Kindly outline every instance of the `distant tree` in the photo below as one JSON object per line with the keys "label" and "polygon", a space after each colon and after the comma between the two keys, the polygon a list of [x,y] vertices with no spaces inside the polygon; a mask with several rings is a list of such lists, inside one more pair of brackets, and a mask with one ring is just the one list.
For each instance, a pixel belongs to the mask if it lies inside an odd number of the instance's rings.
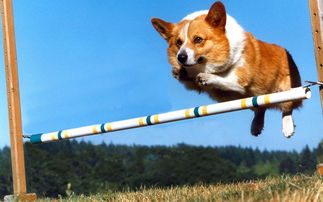
{"label": "distant tree", "polygon": [[4,196],[12,193],[12,181],[11,168],[10,151],[9,147],[5,147],[1,150],[0,148],[0,199],[3,199]]}
{"label": "distant tree", "polygon": [[297,172],[296,163],[291,157],[288,156],[280,162],[279,167],[279,172],[282,174],[295,174]]}
{"label": "distant tree", "polygon": [[267,176],[276,176],[280,173],[279,172],[277,164],[279,164],[275,161],[270,161],[266,160],[265,162],[261,161],[260,161],[254,166],[255,168],[255,173],[256,173],[258,177],[263,178]]}
{"label": "distant tree", "polygon": [[246,166],[251,167],[256,164],[254,153],[254,152],[250,146],[249,148],[245,149],[244,154],[244,161],[246,162]]}
{"label": "distant tree", "polygon": [[254,171],[254,169],[246,166],[245,162],[242,162],[237,168],[236,175],[236,179],[237,181],[248,180],[256,179],[257,177]]}
{"label": "distant tree", "polygon": [[298,171],[302,173],[308,174],[312,174],[315,171],[316,167],[316,161],[315,157],[310,150],[308,146],[306,146],[303,150],[301,154],[301,158],[300,159]]}
{"label": "distant tree", "polygon": [[318,148],[316,150],[316,154],[318,163],[323,163],[323,140],[318,144]]}

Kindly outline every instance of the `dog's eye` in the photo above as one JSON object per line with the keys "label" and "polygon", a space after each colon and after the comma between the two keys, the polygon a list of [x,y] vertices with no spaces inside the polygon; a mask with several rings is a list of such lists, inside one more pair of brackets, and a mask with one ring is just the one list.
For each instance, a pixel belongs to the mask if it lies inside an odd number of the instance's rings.
{"label": "dog's eye", "polygon": [[194,39],[194,43],[197,44],[201,43],[203,40],[201,37],[195,37]]}
{"label": "dog's eye", "polygon": [[182,45],[182,42],[179,38],[176,43],[179,47],[180,46]]}

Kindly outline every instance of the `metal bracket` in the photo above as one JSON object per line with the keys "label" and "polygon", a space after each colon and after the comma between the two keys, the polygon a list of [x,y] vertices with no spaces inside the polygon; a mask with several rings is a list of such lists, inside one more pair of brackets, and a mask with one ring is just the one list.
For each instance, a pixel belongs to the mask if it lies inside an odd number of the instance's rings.
{"label": "metal bracket", "polygon": [[30,135],[22,135],[23,138],[27,138],[30,139]]}
{"label": "metal bracket", "polygon": [[314,82],[316,81],[309,81],[307,80],[304,82],[309,84],[305,87],[309,87],[314,85],[318,85],[322,87],[323,87],[323,82],[318,81]]}

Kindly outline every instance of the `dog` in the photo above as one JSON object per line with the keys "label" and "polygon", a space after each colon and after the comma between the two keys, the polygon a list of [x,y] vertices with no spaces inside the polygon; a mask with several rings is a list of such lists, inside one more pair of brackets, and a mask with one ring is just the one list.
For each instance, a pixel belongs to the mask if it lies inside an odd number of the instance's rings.
{"label": "dog", "polygon": [[[169,62],[172,66],[172,72],[174,77],[184,84],[187,89],[205,92],[213,99],[220,102],[278,92],[301,86],[301,80],[299,72],[296,65],[288,51],[282,47],[274,44],[270,44],[257,39],[250,33],[246,31],[239,25],[235,19],[226,13],[225,5],[218,1],[213,4],[209,10],[195,12],[187,16],[177,24],[167,22],[158,18],[152,18],[151,21],[153,26],[158,32],[168,43],[168,54]],[[292,115],[293,110],[301,107],[303,101],[292,101],[273,105],[266,107],[253,108],[254,116],[251,126],[251,134],[257,136],[261,133],[264,127],[264,119],[266,108],[275,108],[282,112],[282,125],[284,137],[290,138],[294,133],[295,127]]]}

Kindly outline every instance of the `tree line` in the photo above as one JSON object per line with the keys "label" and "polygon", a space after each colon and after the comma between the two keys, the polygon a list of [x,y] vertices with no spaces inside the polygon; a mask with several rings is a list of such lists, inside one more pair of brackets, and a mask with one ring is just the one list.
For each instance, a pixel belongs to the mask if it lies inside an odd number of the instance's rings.
{"label": "tree line", "polygon": [[[28,143],[24,145],[25,150],[26,172],[28,191],[39,196],[55,197],[72,193],[79,194],[86,194],[111,191],[134,190],[144,187],[164,187],[185,185],[227,183],[262,178],[284,174],[293,175],[297,173],[314,174],[318,162],[323,162],[323,141],[311,151],[307,145],[301,152],[271,151],[248,148],[243,148],[234,146],[216,147],[193,146],[185,144],[180,144],[173,146],[144,146],[134,145],[130,146],[109,144],[94,145],[89,142],[78,142],[74,140],[35,145]],[[0,150],[0,198],[12,193],[12,182],[10,156],[10,148],[6,147]]]}

